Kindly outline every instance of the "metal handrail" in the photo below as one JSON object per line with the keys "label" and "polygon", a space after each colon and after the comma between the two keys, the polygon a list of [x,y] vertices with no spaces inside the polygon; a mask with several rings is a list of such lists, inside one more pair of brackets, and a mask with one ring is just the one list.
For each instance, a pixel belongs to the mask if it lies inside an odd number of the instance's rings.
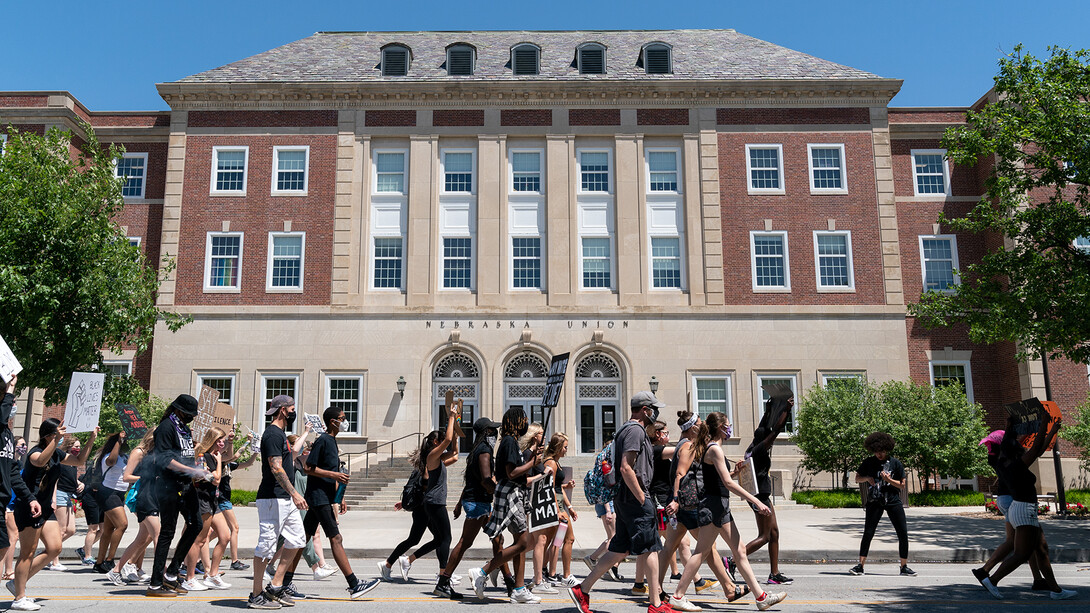
{"label": "metal handrail", "polygon": [[363,455],[365,463],[365,477],[369,475],[370,456],[373,454],[378,454],[380,449],[389,445],[390,451],[390,460],[392,461],[394,457],[394,444],[402,440],[413,437],[417,438],[417,446],[418,448],[423,435],[420,431],[402,436],[392,440],[381,443],[362,452],[343,454],[348,456],[347,468],[350,474],[352,471],[352,456],[356,456]]}

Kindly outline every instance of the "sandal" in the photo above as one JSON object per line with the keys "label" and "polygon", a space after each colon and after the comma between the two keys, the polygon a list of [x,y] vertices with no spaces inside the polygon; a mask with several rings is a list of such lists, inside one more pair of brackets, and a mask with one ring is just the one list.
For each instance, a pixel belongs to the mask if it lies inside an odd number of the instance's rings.
{"label": "sandal", "polygon": [[727,601],[729,602],[733,602],[749,594],[750,590],[748,586],[744,584],[740,591],[736,585],[735,588],[735,592],[733,596],[728,596]]}

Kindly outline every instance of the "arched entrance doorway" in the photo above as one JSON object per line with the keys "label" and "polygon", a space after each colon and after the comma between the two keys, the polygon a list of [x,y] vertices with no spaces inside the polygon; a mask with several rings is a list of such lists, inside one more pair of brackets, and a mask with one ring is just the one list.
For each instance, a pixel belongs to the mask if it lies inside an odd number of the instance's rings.
{"label": "arched entrance doorway", "polygon": [[580,359],[575,369],[577,417],[579,436],[578,449],[581,454],[594,454],[611,440],[617,428],[625,418],[621,411],[621,371],[616,361],[607,354],[600,352],[593,352]]}
{"label": "arched entrance doorway", "polygon": [[472,357],[462,353],[450,353],[438,361],[433,371],[433,427],[442,430],[445,426],[445,396],[448,390],[453,391],[455,399],[463,399],[462,424],[466,437],[461,440],[459,451],[467,454],[472,444],[472,424],[479,414],[480,367]]}

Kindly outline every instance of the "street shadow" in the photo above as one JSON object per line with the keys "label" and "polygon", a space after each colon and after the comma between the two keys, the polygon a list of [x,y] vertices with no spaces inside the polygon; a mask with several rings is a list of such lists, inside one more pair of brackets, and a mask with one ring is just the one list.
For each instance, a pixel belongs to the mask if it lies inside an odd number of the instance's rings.
{"label": "street shadow", "polygon": [[[938,585],[906,585],[892,589],[875,588],[862,590],[851,604],[853,608],[860,608],[878,613],[889,613],[925,610],[935,612],[963,613],[967,612],[994,613],[998,610],[1010,610],[1016,607],[1021,608],[1037,607],[1054,604],[1047,592],[1031,592],[1029,582],[1013,581],[999,586],[1004,599],[996,600],[981,586],[974,581],[964,586]],[[1090,590],[1083,588],[1070,604],[1077,608],[1090,594]]]}

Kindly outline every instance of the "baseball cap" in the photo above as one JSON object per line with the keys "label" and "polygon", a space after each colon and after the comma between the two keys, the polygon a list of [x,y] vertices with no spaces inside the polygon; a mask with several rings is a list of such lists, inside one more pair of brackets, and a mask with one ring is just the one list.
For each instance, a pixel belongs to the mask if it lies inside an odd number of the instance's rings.
{"label": "baseball cap", "polygon": [[281,408],[295,405],[295,400],[290,396],[281,394],[274,397],[270,403],[270,408],[266,410],[266,415],[270,416],[276,413]]}
{"label": "baseball cap", "polygon": [[481,417],[476,420],[473,425],[473,429],[475,433],[483,433],[488,429],[500,429],[501,424],[485,417]]}
{"label": "baseball cap", "polygon": [[654,394],[649,391],[640,391],[633,396],[630,403],[631,409],[635,410],[647,406],[653,406],[658,409],[665,408],[665,404],[658,401]]}

